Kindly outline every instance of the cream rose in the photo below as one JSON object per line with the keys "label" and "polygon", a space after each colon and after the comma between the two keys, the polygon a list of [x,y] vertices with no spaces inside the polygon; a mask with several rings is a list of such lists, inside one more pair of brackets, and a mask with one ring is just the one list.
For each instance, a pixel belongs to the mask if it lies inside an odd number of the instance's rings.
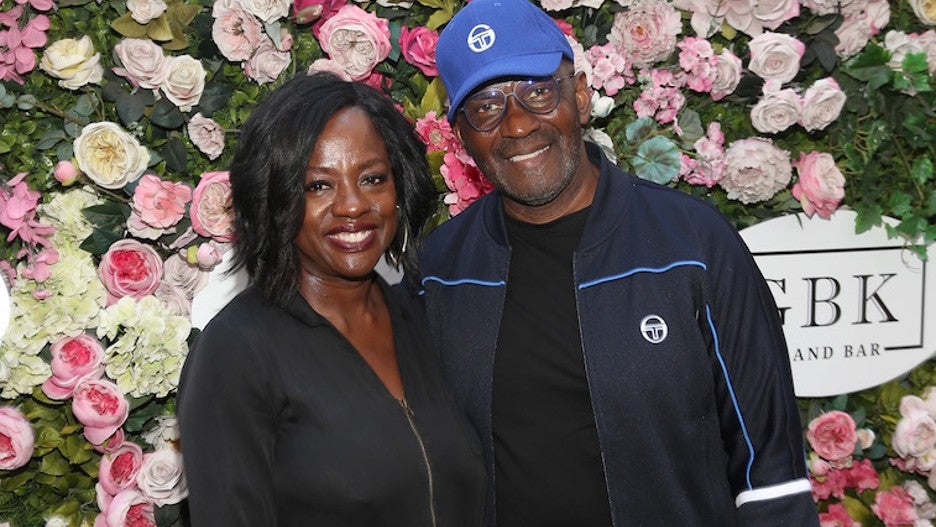
{"label": "cream rose", "polygon": [[936,25],[936,0],[908,0],[914,12],[921,22],[928,25]]}
{"label": "cream rose", "polygon": [[114,69],[114,73],[127,78],[133,85],[148,89],[156,89],[165,81],[168,70],[168,59],[164,54],[162,48],[149,39],[140,39],[128,38],[120,41],[114,48],[114,54],[122,67]]}
{"label": "cream rose", "polygon": [[58,83],[63,88],[75,90],[87,84],[100,82],[103,77],[103,67],[100,63],[100,53],[95,53],[91,38],[86,35],[79,40],[71,39],[63,39],[55,42],[47,47],[40,62],[40,68],[53,77],[60,79]]}
{"label": "cream rose", "polygon": [[73,145],[75,155],[79,168],[93,181],[102,187],[110,189],[118,189],[139,178],[148,165],[150,159],[148,150],[115,123],[107,122],[97,122],[85,126]]}
{"label": "cream rose", "polygon": [[137,484],[144,496],[152,499],[155,504],[159,506],[175,504],[183,500],[187,495],[187,485],[183,471],[182,454],[172,448],[163,448],[150,453],[144,454],[142,467],[136,478]]}
{"label": "cream rose", "polygon": [[377,64],[387,58],[391,50],[389,26],[389,22],[354,5],[345,5],[320,27],[319,40],[322,50],[341,66],[354,81],[367,79]]}
{"label": "cream rose", "polygon": [[832,77],[828,77],[816,81],[805,93],[802,100],[802,110],[800,123],[807,131],[822,130],[838,118],[844,106],[847,96]]}
{"label": "cream rose", "polygon": [[725,152],[725,175],[718,183],[726,190],[728,199],[735,199],[747,204],[765,201],[773,196],[790,182],[792,175],[792,168],[789,153],[777,147],[768,139],[754,137],[734,141]]}
{"label": "cream rose", "polygon": [[206,71],[200,61],[188,55],[170,57],[166,79],[161,86],[162,90],[166,97],[182,111],[186,113],[199,103],[205,86]]}
{"label": "cream rose", "polygon": [[751,57],[748,69],[765,80],[777,80],[783,83],[791,81],[800,70],[800,60],[805,51],[805,45],[797,39],[787,34],[767,32],[757,36],[750,41],[749,46]]}
{"label": "cream rose", "polygon": [[778,83],[768,82],[765,86],[763,95],[756,105],[752,108],[750,116],[753,126],[761,133],[777,133],[785,130],[799,121],[801,110],[801,103],[799,95],[792,89],[778,89]]}
{"label": "cream rose", "polygon": [[130,12],[133,19],[140,24],[145,24],[160,17],[167,10],[167,3],[163,0],[127,0],[127,8]]}

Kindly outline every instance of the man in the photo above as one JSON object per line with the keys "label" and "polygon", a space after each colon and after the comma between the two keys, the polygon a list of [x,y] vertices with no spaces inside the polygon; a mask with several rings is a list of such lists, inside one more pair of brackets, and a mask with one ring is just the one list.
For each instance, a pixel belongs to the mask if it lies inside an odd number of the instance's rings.
{"label": "man", "polygon": [[435,230],[428,238],[419,265],[431,329],[456,398],[471,419],[482,441],[488,472],[486,526],[518,526],[818,526],[817,512],[810,491],[786,347],[773,300],[751,257],[733,227],[715,209],[685,194],[623,174],[582,138],[590,112],[590,93],[583,74],[574,74],[572,50],[553,20],[527,0],[473,0],[452,19],[440,36],[435,58],[451,102],[448,116],[458,137],[497,190]]}

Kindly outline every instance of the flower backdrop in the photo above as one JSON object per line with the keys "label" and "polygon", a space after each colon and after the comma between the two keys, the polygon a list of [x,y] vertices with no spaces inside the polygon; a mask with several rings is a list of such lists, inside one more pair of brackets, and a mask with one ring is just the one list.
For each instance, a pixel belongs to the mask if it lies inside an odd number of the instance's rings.
{"label": "flower backdrop", "polygon": [[[377,87],[392,97],[423,137],[439,194],[435,226],[492,189],[454,137],[445,116],[445,93],[435,68],[434,51],[439,31],[461,5],[454,0],[219,0],[0,0],[0,272],[12,295],[11,325],[0,343],[0,526],[163,526],[184,523],[186,489],[174,412],[174,396],[189,340],[199,331],[191,326],[191,304],[233,239],[227,169],[239,129],[257,102],[287,77],[321,69]],[[613,160],[641,177],[678,188],[715,204],[740,228],[780,215],[799,212],[827,218],[844,205],[857,212],[856,232],[882,225],[882,215],[899,220],[883,227],[920,251],[936,238],[936,151],[936,3],[931,0],[541,0],[568,37],[594,94],[589,135]],[[814,495],[825,526],[924,526],[936,522],[936,363],[928,361],[906,376],[878,388],[837,398],[801,400]]]}

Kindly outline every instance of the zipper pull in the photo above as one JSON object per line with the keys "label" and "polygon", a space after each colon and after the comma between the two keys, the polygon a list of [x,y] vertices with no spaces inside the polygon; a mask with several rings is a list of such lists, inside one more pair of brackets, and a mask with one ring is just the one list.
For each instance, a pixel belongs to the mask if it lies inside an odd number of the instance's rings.
{"label": "zipper pull", "polygon": [[408,417],[412,418],[414,417],[414,413],[413,411],[404,397],[404,398],[399,399],[399,402],[404,411]]}

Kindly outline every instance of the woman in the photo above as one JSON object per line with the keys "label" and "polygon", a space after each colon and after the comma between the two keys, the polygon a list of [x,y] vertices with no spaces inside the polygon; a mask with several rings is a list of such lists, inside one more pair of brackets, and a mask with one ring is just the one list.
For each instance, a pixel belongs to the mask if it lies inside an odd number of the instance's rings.
{"label": "woman", "polygon": [[256,108],[241,132],[231,171],[236,233],[234,267],[247,269],[252,284],[210,321],[186,360],[179,396],[181,439],[190,494],[189,503],[193,526],[479,526],[485,476],[476,437],[445,391],[419,309],[375,274],[374,267],[383,255],[411,269],[417,236],[432,207],[432,187],[422,145],[409,124],[386,97],[365,85],[344,82],[329,74],[318,74],[289,80]]}

